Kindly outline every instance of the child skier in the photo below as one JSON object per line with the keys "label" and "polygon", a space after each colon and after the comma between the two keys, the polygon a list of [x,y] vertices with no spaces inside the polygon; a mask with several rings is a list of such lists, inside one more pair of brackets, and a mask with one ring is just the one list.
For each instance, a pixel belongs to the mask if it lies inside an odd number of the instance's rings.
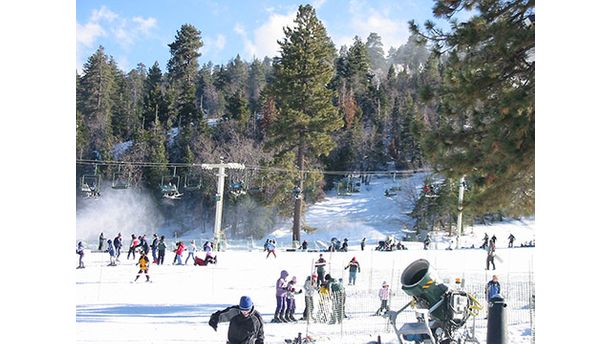
{"label": "child skier", "polygon": [[381,305],[379,309],[376,311],[375,315],[379,315],[384,314],[383,309],[385,313],[389,311],[389,307],[388,303],[391,292],[390,291],[389,286],[386,282],[383,282],[382,287],[379,291],[378,295],[381,301]]}
{"label": "child skier", "polygon": [[297,282],[297,279],[294,275],[292,279],[287,286],[287,308],[285,314],[285,319],[292,321],[297,321],[294,316],[295,310],[295,294],[302,294],[302,289],[296,292],[295,286]]}
{"label": "child skier", "polygon": [[141,256],[138,261],[137,265],[139,266],[139,270],[135,279],[134,282],[136,282],[140,276],[140,274],[144,273],[146,277],[146,282],[150,282],[149,273],[148,275],[149,264],[149,260],[147,256],[144,251],[141,251]]}
{"label": "child skier", "polygon": [[189,247],[187,248],[188,252],[188,255],[186,259],[185,258],[185,263],[186,265],[190,257],[194,260],[194,264],[195,262],[195,254],[197,251],[197,247],[195,243],[195,240],[192,240],[190,243]]}
{"label": "child skier", "polygon": [[108,239],[107,242],[108,246],[107,251],[109,253],[110,259],[110,263],[107,265],[110,266],[116,266],[115,250],[114,247],[112,240]]}

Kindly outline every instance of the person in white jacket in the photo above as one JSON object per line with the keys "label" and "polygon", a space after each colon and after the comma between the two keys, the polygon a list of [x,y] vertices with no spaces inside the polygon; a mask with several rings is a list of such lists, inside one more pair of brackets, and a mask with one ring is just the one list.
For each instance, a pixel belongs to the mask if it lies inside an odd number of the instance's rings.
{"label": "person in white jacket", "polygon": [[314,321],[313,315],[314,305],[313,297],[316,292],[318,292],[317,283],[317,277],[316,273],[311,274],[313,275],[307,277],[303,287],[305,294],[305,309],[303,313],[303,317],[300,320]]}
{"label": "person in white jacket", "polygon": [[382,283],[382,288],[379,290],[378,295],[381,301],[381,305],[379,309],[376,311],[375,315],[379,315],[384,314],[383,309],[385,313],[389,311],[389,307],[388,303],[391,293],[389,286],[386,281]]}
{"label": "person in white jacket", "polygon": [[185,266],[190,257],[193,259],[195,265],[195,253],[197,252],[197,248],[196,244],[194,240],[193,239],[190,243],[190,244],[187,249],[188,253],[188,255],[186,259],[185,260]]}

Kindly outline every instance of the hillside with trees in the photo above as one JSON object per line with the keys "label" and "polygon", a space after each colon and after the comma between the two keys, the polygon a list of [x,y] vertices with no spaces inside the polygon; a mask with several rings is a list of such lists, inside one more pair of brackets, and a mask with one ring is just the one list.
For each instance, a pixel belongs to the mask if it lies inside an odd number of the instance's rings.
{"label": "hillside with trees", "polygon": [[[214,219],[216,175],[197,166],[202,163],[237,162],[246,165],[244,170],[229,171],[224,223],[230,237],[262,237],[280,220],[293,218],[293,239],[299,241],[299,229],[309,229],[303,218],[304,207],[322,199],[325,190],[333,188],[335,182],[352,175],[362,176],[375,171],[430,169],[445,181],[434,189],[437,197],[426,198],[423,192],[412,213],[419,229],[450,229],[456,222],[458,181],[464,176],[466,191],[462,213],[465,223],[535,214],[535,30],[533,1],[437,1],[434,7],[434,15],[451,23],[448,33],[427,22],[422,29],[412,21],[410,38],[402,45],[385,50],[380,35],[372,31],[368,37],[355,36],[351,45],[336,47],[310,4],[299,7],[292,27],[283,28],[285,36],[279,43],[280,56],[247,62],[239,55],[222,65],[199,63],[203,31],[189,24],[182,25],[169,45],[170,59],[149,66],[139,64],[127,72],[119,69],[116,62],[101,45],[76,76],[76,192],[82,193],[83,176],[98,176],[101,186],[126,186],[154,196],[161,215],[186,231]],[[169,201],[162,199],[160,186],[176,176],[182,199]],[[474,14],[461,24],[452,18],[466,8]],[[88,198],[78,197],[77,209],[89,206]],[[231,187],[239,183],[241,193]]]}

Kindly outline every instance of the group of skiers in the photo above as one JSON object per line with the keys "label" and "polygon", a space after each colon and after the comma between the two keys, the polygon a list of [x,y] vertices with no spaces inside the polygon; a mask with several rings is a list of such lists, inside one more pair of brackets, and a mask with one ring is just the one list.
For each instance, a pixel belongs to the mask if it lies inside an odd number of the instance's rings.
{"label": "group of skiers", "polygon": [[[139,252],[147,258],[148,265],[148,254],[152,253],[153,264],[163,265],[165,260],[165,254],[168,247],[165,241],[165,236],[161,234],[160,238],[156,233],[153,236],[153,240],[150,245],[147,240],[146,234],[137,237],[134,233],[131,236],[130,245],[128,250],[127,259],[136,259],[136,254]],[[212,243],[208,241],[204,243],[202,248],[205,253],[205,258],[197,257],[198,247],[193,239],[187,247],[182,241],[176,242],[176,247],[173,251],[175,254],[172,265],[186,265],[191,257],[194,265],[201,265],[216,264],[217,260],[217,256],[212,254]],[[117,266],[123,245],[122,233],[118,233],[116,237],[112,240],[104,237],[104,233],[100,233],[99,239],[98,250],[102,251],[105,243],[107,248],[103,251],[108,253],[110,260],[108,266]],[[77,253],[79,256],[79,266],[76,268],[85,268],[83,260],[85,250],[85,245],[80,241],[77,245]],[[182,259],[185,249],[188,253],[184,263]]]}

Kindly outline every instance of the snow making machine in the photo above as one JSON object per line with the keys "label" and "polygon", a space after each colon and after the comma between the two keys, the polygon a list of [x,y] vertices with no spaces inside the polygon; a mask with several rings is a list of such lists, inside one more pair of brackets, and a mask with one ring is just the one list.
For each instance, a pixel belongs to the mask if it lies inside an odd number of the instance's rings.
{"label": "snow making machine", "polygon": [[[458,344],[472,342],[479,343],[465,326],[469,318],[477,316],[481,306],[473,296],[457,287],[450,288],[444,284],[439,282],[434,271],[427,260],[419,259],[410,264],[402,273],[401,280],[402,290],[408,295],[413,297],[412,301],[397,311],[390,311],[386,315],[390,320],[400,343],[412,342],[419,343],[446,344]],[[398,330],[396,322],[398,314],[410,307],[410,311],[415,313],[416,322],[404,323]]]}

